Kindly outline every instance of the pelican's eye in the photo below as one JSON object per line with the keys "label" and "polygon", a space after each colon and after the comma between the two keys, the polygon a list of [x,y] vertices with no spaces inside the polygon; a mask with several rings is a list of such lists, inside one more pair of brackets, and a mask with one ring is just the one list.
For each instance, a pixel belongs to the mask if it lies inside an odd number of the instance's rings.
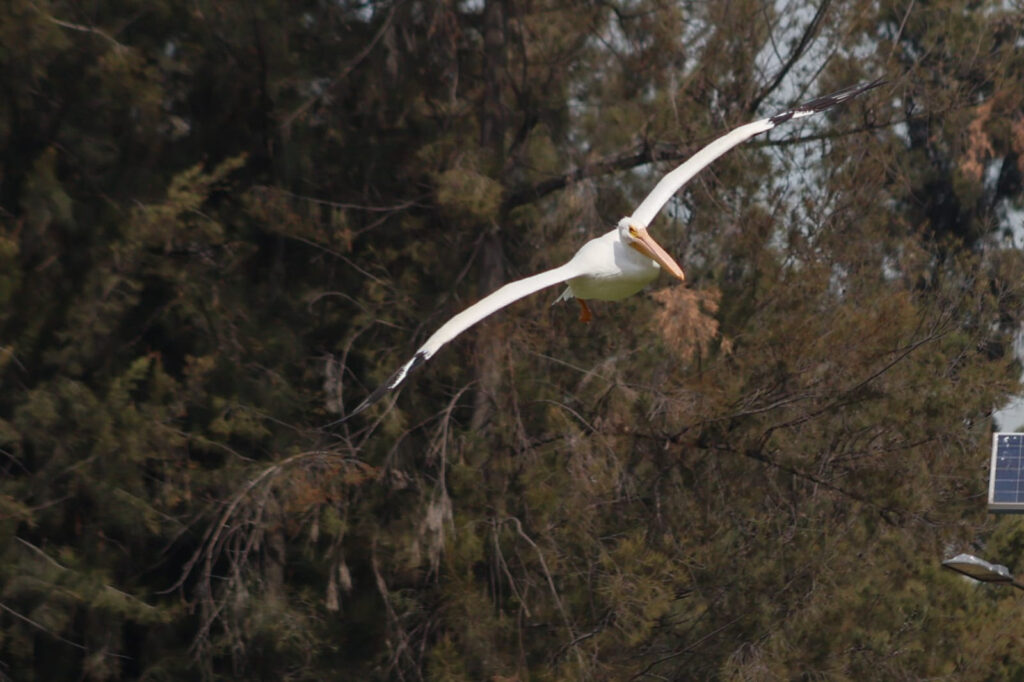
{"label": "pelican's eye", "polygon": [[631,237],[636,238],[638,237],[638,233],[636,227],[632,225],[630,225],[628,229],[629,229],[629,233]]}

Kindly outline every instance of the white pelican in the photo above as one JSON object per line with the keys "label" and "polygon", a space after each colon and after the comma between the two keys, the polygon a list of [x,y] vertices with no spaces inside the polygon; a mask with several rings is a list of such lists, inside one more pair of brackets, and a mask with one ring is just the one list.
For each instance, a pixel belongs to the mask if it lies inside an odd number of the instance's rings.
{"label": "white pelican", "polygon": [[810,101],[772,116],[743,125],[713,141],[664,177],[631,215],[620,220],[611,231],[584,244],[569,262],[561,266],[505,285],[447,321],[419,347],[411,359],[399,368],[348,415],[333,423],[342,422],[363,411],[400,385],[411,371],[428,360],[445,344],[491,314],[530,294],[562,282],[567,282],[568,287],[558,300],[577,299],[581,307],[581,321],[590,321],[591,315],[585,300],[620,300],[636,293],[654,279],[662,267],[681,281],[685,278],[681,267],[648,233],[647,226],[673,195],[698,172],[729,150],[752,137],[768,131],[785,122],[814,114],[846,101],[863,92],[882,84],[881,79],[870,83],[852,86]]}

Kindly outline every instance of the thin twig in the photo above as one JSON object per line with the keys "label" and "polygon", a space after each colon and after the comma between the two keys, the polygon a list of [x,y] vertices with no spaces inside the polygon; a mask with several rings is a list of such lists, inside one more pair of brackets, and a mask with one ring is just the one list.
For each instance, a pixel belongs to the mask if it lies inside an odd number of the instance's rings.
{"label": "thin twig", "polygon": [[699,645],[708,639],[716,635],[738,621],[741,617],[737,617],[723,625],[680,650],[668,655],[653,661],[642,670],[631,677],[630,680],[634,680],[640,677],[647,675],[654,666],[692,651]]}
{"label": "thin twig", "polygon": [[403,3],[399,1],[394,4],[378,30],[364,48],[352,58],[322,91],[310,97],[285,118],[279,127],[286,136],[294,121],[325,96],[357,66],[363,61],[381,39],[391,24],[398,8]]}
{"label": "thin twig", "polygon": [[755,96],[747,108],[748,113],[753,114],[765,98],[774,91],[800,58],[816,34],[832,0],[823,0],[812,19],[804,31],[798,44],[789,58],[770,83]]}
{"label": "thin twig", "polygon": [[67,29],[80,32],[91,33],[101,37],[112,43],[119,51],[129,49],[103,30],[94,27],[71,23],[57,19],[51,16],[47,16],[47,19],[54,24]]}
{"label": "thin twig", "polygon": [[518,535],[522,538],[535,550],[556,605],[569,635],[572,646],[580,664],[584,666],[584,660],[579,648],[575,643],[577,638],[554,582],[542,552],[535,542],[525,533],[518,518],[509,516],[506,520],[511,522],[515,525]]}
{"label": "thin twig", "polygon": [[[14,610],[0,602],[0,608],[11,615],[59,641],[83,651],[88,651],[87,647],[83,645],[65,638],[51,631],[44,626]],[[128,657],[121,656],[123,659]]]}

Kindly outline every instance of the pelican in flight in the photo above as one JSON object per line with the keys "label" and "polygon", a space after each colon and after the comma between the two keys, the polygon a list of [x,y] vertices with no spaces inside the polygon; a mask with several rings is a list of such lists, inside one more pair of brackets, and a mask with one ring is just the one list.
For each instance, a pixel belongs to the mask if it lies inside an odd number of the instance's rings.
{"label": "pelican in flight", "polygon": [[345,421],[361,412],[401,385],[410,372],[428,360],[444,345],[486,317],[522,298],[548,287],[565,282],[569,286],[557,300],[577,299],[581,307],[581,320],[587,322],[592,318],[586,300],[620,300],[635,294],[657,277],[662,267],[679,280],[685,280],[682,268],[648,233],[647,227],[672,196],[700,171],[732,148],[783,123],[818,113],[882,84],[881,79],[870,83],[852,86],[813,100],[766,118],[737,127],[709,144],[664,177],[629,217],[622,218],[614,229],[584,244],[568,262],[558,267],[505,285],[450,319],[425,341],[409,360],[399,368],[350,413],[337,422]]}

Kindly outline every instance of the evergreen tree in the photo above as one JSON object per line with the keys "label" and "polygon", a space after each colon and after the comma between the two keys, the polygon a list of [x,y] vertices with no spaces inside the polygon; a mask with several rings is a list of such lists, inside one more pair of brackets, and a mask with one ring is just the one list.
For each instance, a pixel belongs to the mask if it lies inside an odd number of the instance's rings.
{"label": "evergreen tree", "polygon": [[[0,14],[0,678],[19,679],[684,679],[1000,677],[1018,676],[1019,610],[1010,594],[967,585],[937,568],[944,553],[980,542],[1010,566],[1022,567],[1019,523],[984,514],[991,410],[1022,388],[1012,342],[1021,325],[1024,264],[1018,246],[1024,119],[1020,15],[998,3],[871,3],[445,2],[219,2],[10,0]],[[688,272],[687,287],[658,283],[649,294],[598,307],[589,327],[543,293],[513,305],[450,344],[412,378],[397,398],[332,429],[321,428],[358,402],[448,317],[503,283],[558,264],[632,208],[662,174],[728,128],[818,94],[882,76],[889,84],[841,108],[771,134],[720,159],[683,190],[651,229]]]}

